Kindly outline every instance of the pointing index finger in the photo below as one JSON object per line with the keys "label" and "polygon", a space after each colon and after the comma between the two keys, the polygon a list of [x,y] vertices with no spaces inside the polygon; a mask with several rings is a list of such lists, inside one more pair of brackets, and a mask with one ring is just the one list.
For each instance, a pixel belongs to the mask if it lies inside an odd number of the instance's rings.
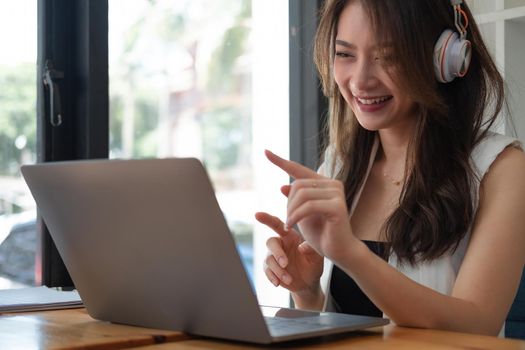
{"label": "pointing index finger", "polygon": [[265,150],[265,154],[269,161],[284,171],[290,176],[295,179],[321,178],[321,176],[314,171],[296,162],[291,161],[284,159],[280,157],[268,150]]}

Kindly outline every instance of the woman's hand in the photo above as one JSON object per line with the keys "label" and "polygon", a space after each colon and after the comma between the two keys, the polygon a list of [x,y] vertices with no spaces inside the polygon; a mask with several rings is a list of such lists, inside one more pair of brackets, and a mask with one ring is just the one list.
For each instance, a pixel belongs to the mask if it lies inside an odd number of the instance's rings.
{"label": "woman's hand", "polygon": [[296,180],[290,185],[283,186],[282,191],[288,197],[287,218],[286,227],[292,227],[297,224],[304,238],[312,248],[320,254],[329,258],[336,263],[346,261],[352,257],[354,248],[358,246],[359,240],[353,235],[350,225],[343,184],[339,181],[324,177],[309,169],[297,163],[283,159],[266,150],[266,155],[268,159]]}
{"label": "woman's hand", "polygon": [[279,235],[268,239],[267,246],[270,254],[266,257],[264,270],[268,279],[276,286],[282,285],[293,293],[307,297],[318,297],[314,294],[320,293],[319,282],[323,269],[323,257],[316,253],[302,238],[297,231],[293,230],[284,231],[284,224],[279,218],[263,212],[256,213],[256,219],[270,228]]}

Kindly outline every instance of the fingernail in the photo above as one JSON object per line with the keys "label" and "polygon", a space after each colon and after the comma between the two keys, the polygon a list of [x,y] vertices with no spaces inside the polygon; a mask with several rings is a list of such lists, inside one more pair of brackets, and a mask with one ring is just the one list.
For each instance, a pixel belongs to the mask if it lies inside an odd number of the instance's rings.
{"label": "fingernail", "polygon": [[286,274],[282,275],[282,278],[281,278],[284,283],[286,284],[290,284],[291,282],[291,276],[290,276]]}
{"label": "fingernail", "polygon": [[284,228],[283,228],[285,232],[288,232],[289,230],[289,226],[286,224],[284,224]]}
{"label": "fingernail", "polygon": [[286,267],[286,265],[287,261],[285,257],[282,256],[278,258],[278,262],[279,264],[282,268]]}
{"label": "fingernail", "polygon": [[276,287],[278,286],[278,284],[276,280],[275,279],[271,279],[271,283]]}

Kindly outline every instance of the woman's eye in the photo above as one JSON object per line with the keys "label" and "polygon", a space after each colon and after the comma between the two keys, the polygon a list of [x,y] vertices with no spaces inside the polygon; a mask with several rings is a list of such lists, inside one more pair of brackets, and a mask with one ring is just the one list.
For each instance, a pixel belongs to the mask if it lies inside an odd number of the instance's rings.
{"label": "woman's eye", "polygon": [[335,53],[337,57],[345,58],[354,57],[354,55],[344,52],[336,51],[336,53]]}

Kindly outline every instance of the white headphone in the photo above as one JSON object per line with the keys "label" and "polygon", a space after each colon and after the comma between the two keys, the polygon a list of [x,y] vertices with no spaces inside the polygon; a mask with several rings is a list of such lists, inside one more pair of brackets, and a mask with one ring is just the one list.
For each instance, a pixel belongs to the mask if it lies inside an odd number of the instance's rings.
{"label": "white headphone", "polygon": [[443,32],[435,44],[433,57],[434,69],[437,80],[442,83],[450,82],[457,77],[462,77],[467,73],[471,59],[471,44],[469,40],[466,40],[468,21],[466,14],[461,8],[462,0],[450,0],[452,6],[454,10],[455,26],[458,32],[448,29]]}

